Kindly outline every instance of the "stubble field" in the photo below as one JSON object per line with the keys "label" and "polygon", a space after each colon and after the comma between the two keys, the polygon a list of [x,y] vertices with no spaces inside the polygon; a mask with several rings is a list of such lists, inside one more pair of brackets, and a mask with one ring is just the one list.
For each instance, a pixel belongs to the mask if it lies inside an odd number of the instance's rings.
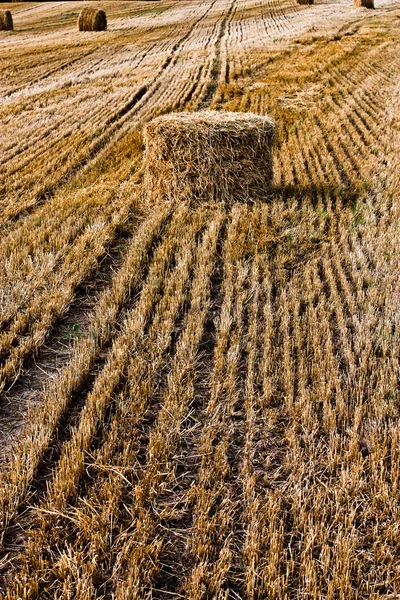
{"label": "stubble field", "polygon": [[[75,21],[84,1],[12,4],[15,32],[0,32],[0,502],[0,593],[7,599],[116,599],[395,599],[400,592],[400,426],[399,422],[400,282],[399,228],[400,220],[400,8],[397,2],[377,0],[376,10],[356,9],[342,0],[301,7],[290,0],[162,0],[158,2],[103,2],[110,23],[107,33],[78,33]],[[280,135],[275,152],[275,186],[271,203],[225,206],[149,205],[142,184],[142,126],[152,117],[172,111],[192,111],[206,108],[264,114],[275,118]]]}

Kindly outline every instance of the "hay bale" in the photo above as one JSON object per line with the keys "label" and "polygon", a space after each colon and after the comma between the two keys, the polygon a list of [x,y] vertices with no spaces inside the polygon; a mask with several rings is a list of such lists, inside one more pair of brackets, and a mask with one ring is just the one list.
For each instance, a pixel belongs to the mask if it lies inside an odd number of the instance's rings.
{"label": "hay bale", "polygon": [[0,13],[0,30],[4,30],[11,31],[13,30],[13,21],[11,12],[8,10],[1,10]]}
{"label": "hay bale", "polygon": [[312,5],[314,4],[314,0],[297,0],[297,3],[300,5]]}
{"label": "hay bale", "polygon": [[103,10],[92,7],[84,7],[81,11],[78,20],[78,27],[79,31],[105,31],[107,28],[107,19],[105,11]]}
{"label": "hay bale", "polygon": [[192,204],[217,201],[229,205],[235,202],[249,202],[267,199],[271,191],[273,179],[273,145],[276,133],[276,126],[272,119],[250,113],[237,113],[210,111],[164,115],[146,124],[144,131],[144,139],[146,144],[144,185],[145,192],[150,202],[190,200]]}
{"label": "hay bale", "polygon": [[354,0],[354,6],[357,8],[365,7],[366,8],[373,9],[374,7],[374,0]]}

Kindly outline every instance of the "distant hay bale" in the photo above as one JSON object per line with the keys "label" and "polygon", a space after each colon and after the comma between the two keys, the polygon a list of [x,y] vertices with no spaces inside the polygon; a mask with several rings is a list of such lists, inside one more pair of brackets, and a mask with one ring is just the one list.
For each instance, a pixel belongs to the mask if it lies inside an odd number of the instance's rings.
{"label": "distant hay bale", "polygon": [[107,28],[107,19],[105,11],[103,10],[91,7],[84,7],[81,11],[78,20],[78,27],[79,31],[105,31]]}
{"label": "distant hay bale", "polygon": [[196,113],[180,113],[161,116],[148,123],[144,130],[144,138],[146,146],[145,161],[144,189],[148,199],[152,202],[167,200],[180,201],[190,200],[192,204],[212,202],[222,202],[228,205],[238,202],[250,202],[267,199],[271,191],[273,180],[273,145],[276,133],[276,126],[272,119],[250,113],[237,113],[210,111],[203,111]]}
{"label": "distant hay bale", "polygon": [[360,8],[363,7],[373,9],[374,7],[374,0],[354,0],[354,5],[356,8]]}
{"label": "distant hay bale", "polygon": [[0,13],[0,30],[4,30],[11,31],[13,30],[13,20],[11,12],[8,10],[1,10]]}

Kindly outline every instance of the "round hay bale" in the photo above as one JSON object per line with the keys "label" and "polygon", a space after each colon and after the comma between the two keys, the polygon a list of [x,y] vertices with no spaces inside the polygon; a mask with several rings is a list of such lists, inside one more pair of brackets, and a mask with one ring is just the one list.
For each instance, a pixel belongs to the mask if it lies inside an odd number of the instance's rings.
{"label": "round hay bale", "polygon": [[107,19],[105,11],[103,10],[92,7],[84,7],[81,11],[78,20],[78,27],[79,31],[105,31],[107,28]]}
{"label": "round hay bale", "polygon": [[374,0],[354,0],[354,6],[357,8],[365,7],[366,8],[373,9],[374,7]]}
{"label": "round hay bale", "polygon": [[250,202],[267,199],[271,191],[273,180],[273,145],[276,133],[276,126],[272,119],[250,113],[237,113],[210,111],[203,111],[196,113],[180,113],[161,116],[148,123],[144,129],[144,139],[146,144],[144,185],[145,193],[150,202],[171,201],[189,201],[193,204],[213,202],[222,202],[228,205],[238,202]]}
{"label": "round hay bale", "polygon": [[1,10],[0,13],[0,30],[4,30],[11,31],[13,30],[13,20],[11,12],[8,10]]}

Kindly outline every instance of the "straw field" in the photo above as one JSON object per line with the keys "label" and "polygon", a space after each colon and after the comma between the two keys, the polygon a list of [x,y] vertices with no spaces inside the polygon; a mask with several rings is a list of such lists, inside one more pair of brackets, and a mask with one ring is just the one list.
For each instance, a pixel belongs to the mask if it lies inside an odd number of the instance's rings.
{"label": "straw field", "polygon": [[[400,592],[400,427],[399,420],[400,292],[398,239],[400,227],[400,9],[396,2],[377,0],[373,11],[339,0],[306,6],[290,0],[162,0],[156,3],[103,2],[109,24],[106,33],[78,32],[76,22],[84,2],[23,3],[13,6],[14,32],[0,32],[0,464],[0,594],[6,599],[273,599],[395,599]],[[275,183],[271,202],[195,204],[146,201],[143,186],[143,125],[161,114],[201,109],[253,113],[273,117],[279,129],[274,158]]]}

